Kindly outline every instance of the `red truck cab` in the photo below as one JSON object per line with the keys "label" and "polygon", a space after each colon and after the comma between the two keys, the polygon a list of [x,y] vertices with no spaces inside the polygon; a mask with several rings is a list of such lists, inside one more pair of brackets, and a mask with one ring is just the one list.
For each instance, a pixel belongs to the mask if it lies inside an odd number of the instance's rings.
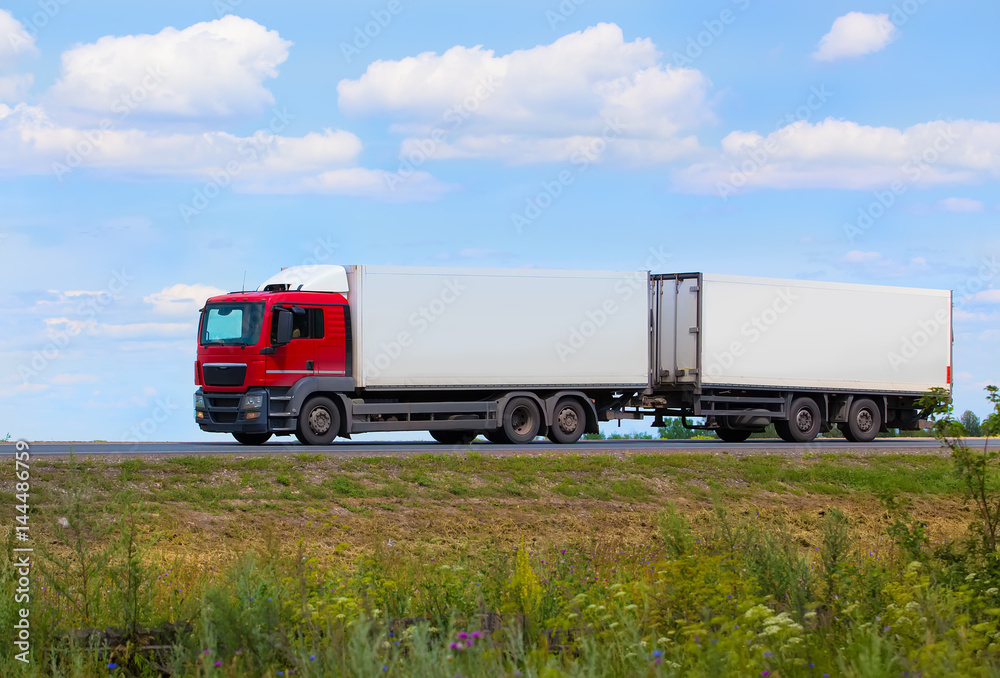
{"label": "red truck cab", "polygon": [[341,293],[291,290],[287,284],[265,286],[261,291],[232,293],[210,298],[201,310],[195,380],[199,387],[194,397],[196,423],[206,432],[229,432],[241,443],[260,444],[275,434],[298,434],[292,390],[320,379],[328,386],[333,384],[338,391],[352,391],[349,302]]}

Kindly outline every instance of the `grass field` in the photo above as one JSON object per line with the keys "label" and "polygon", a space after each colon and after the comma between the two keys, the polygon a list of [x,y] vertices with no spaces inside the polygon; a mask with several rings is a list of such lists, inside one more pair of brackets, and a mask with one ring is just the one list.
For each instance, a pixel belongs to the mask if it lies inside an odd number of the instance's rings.
{"label": "grass field", "polygon": [[[30,517],[35,566],[32,571],[31,664],[21,665],[9,643],[0,650],[1,675],[367,676],[574,675],[783,676],[1000,675],[998,569],[963,546],[973,517],[950,459],[945,454],[757,456],[674,454],[495,456],[469,455],[337,459],[336,455],[33,460]],[[18,613],[11,592],[0,605],[0,623],[11,629]],[[4,591],[15,591],[17,574],[4,558]],[[6,506],[18,504],[14,491],[0,495]]]}

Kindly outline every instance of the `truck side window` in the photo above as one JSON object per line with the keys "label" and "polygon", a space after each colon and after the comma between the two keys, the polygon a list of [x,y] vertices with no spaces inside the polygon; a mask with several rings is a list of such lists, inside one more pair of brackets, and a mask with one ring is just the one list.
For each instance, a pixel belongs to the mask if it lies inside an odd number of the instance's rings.
{"label": "truck side window", "polygon": [[[316,339],[323,338],[325,333],[323,309],[317,308],[307,308],[305,313],[293,314],[292,335],[292,339],[312,338]],[[272,344],[277,340],[277,313],[272,317],[271,332],[271,340]]]}

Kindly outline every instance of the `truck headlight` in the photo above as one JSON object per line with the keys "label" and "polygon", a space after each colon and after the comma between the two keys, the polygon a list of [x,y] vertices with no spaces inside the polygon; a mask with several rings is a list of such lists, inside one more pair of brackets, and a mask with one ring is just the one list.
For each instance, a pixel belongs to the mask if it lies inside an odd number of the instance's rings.
{"label": "truck headlight", "polygon": [[260,410],[263,406],[264,394],[249,394],[244,396],[241,409],[245,410]]}
{"label": "truck headlight", "polygon": [[204,398],[202,394],[194,394],[194,408],[197,410],[201,410],[205,409],[205,403]]}

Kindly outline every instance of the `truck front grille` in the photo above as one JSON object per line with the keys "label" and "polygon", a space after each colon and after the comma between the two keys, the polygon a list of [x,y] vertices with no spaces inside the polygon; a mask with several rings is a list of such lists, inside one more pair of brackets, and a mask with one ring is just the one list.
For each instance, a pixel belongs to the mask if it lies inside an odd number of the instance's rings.
{"label": "truck front grille", "polygon": [[245,379],[247,368],[246,364],[217,364],[207,363],[202,366],[203,379],[206,386],[239,386],[243,385]]}

